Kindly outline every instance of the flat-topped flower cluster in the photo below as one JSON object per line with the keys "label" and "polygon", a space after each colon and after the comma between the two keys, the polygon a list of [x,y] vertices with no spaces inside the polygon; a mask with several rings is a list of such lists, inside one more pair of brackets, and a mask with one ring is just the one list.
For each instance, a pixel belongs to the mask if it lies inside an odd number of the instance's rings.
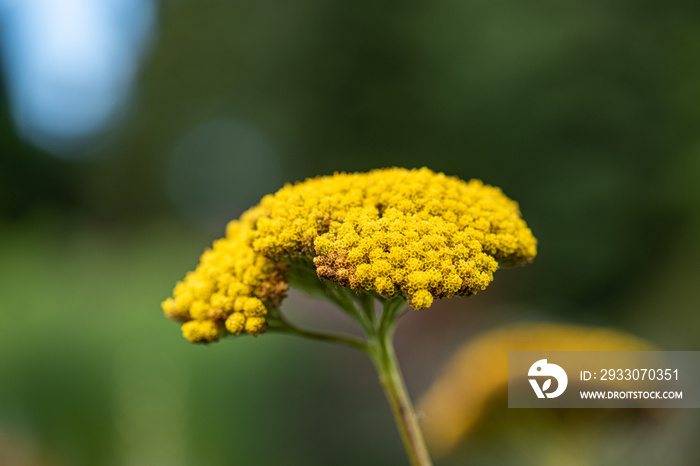
{"label": "flat-topped flower cluster", "polygon": [[285,186],[276,193],[264,197],[261,202],[228,225],[226,238],[217,241],[202,256],[199,266],[174,288],[174,296],[162,303],[166,316],[183,322],[183,335],[192,342],[209,342],[218,340],[224,332],[258,335],[266,329],[266,315],[280,304],[288,287],[289,264],[300,258],[311,259],[319,277],[360,292],[375,292],[387,297],[401,295],[416,310],[428,308],[435,298],[471,295],[487,287],[499,265],[516,265],[531,261],[536,254],[536,240],[521,217],[517,203],[506,197],[500,189],[472,180],[468,182],[423,168],[418,170],[393,168],[353,174],[338,173]]}

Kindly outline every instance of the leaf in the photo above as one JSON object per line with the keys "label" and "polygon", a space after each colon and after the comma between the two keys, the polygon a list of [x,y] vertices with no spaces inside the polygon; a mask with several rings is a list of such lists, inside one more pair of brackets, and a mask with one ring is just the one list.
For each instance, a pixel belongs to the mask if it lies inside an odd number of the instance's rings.
{"label": "leaf", "polygon": [[544,383],[542,389],[543,392],[546,392],[549,388],[551,385],[551,379],[547,379]]}

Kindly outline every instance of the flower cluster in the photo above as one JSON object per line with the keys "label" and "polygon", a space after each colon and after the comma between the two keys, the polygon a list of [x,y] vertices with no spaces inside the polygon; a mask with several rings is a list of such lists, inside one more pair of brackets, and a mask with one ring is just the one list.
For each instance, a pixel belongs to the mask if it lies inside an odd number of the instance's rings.
{"label": "flower cluster", "polygon": [[374,291],[386,297],[400,294],[417,310],[428,308],[435,298],[471,295],[487,287],[499,265],[516,265],[530,261],[536,254],[536,240],[521,217],[518,205],[499,190],[474,179],[468,182],[423,168],[418,170],[393,168],[372,171],[368,173],[339,174],[311,179],[292,185],[286,185],[275,194],[264,197],[261,202],[229,225],[226,238],[215,242],[213,249],[204,253],[200,265],[175,287],[174,299],[165,300],[163,307],[168,316],[184,322],[183,333],[190,341],[205,342],[217,340],[225,328],[232,333],[246,332],[255,335],[265,330],[265,315],[270,308],[278,305],[286,290],[287,264],[299,257],[313,259],[318,277],[358,291]]}
{"label": "flower cluster", "polygon": [[197,268],[176,285],[173,298],[169,298],[161,304],[165,313],[169,318],[183,322],[182,329],[184,337],[192,342],[210,342],[218,340],[225,329],[234,334],[245,332],[256,336],[267,328],[265,316],[269,308],[278,306],[287,289],[286,268],[282,263],[272,261],[257,253],[249,246],[249,231],[245,222],[233,221],[228,225],[226,238],[215,241],[212,248],[204,252]]}

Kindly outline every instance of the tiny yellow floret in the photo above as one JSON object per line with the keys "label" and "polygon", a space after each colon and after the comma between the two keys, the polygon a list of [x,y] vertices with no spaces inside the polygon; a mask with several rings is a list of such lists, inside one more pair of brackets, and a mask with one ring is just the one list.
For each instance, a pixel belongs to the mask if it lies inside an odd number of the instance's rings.
{"label": "tiny yellow floret", "polygon": [[189,341],[195,343],[207,343],[216,341],[220,338],[222,331],[221,326],[215,322],[208,320],[199,321],[193,320],[183,324],[182,327],[183,336]]}
{"label": "tiny yellow floret", "polygon": [[245,328],[246,332],[254,336],[256,336],[264,332],[266,328],[266,320],[261,317],[250,317],[246,319]]}
{"label": "tiny yellow floret", "polygon": [[238,312],[234,312],[226,319],[225,324],[227,330],[231,333],[237,335],[243,332],[245,328],[246,318],[242,313]]}

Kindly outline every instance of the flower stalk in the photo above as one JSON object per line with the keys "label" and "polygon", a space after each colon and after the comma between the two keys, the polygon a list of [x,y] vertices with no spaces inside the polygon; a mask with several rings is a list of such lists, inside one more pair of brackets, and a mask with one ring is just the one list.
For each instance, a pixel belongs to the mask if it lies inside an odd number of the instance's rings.
{"label": "flower stalk", "polygon": [[428,466],[432,465],[417,419],[414,408],[409,396],[393,347],[393,325],[389,325],[384,331],[371,338],[370,354],[378,373],[380,381],[390,405],[409,460],[412,466]]}
{"label": "flower stalk", "polygon": [[[378,377],[389,404],[411,466],[428,466],[432,465],[417,419],[416,413],[407,390],[396,356],[393,345],[394,329],[407,304],[402,297],[388,298],[376,297],[366,292],[345,294],[345,290],[331,283],[316,282],[321,285],[326,298],[334,303],[360,325],[365,332],[368,341],[364,342],[352,337],[302,329],[292,324],[279,313],[270,321],[268,331],[286,333],[314,340],[340,344],[362,350],[370,357],[377,371]],[[375,309],[376,300],[382,304],[381,316],[377,316]]]}
{"label": "flower stalk", "polygon": [[340,335],[336,335],[313,331],[302,329],[281,318],[270,323],[268,330],[272,332],[287,333],[314,340],[330,342],[352,347],[368,352],[370,347],[366,344],[354,338]]}

